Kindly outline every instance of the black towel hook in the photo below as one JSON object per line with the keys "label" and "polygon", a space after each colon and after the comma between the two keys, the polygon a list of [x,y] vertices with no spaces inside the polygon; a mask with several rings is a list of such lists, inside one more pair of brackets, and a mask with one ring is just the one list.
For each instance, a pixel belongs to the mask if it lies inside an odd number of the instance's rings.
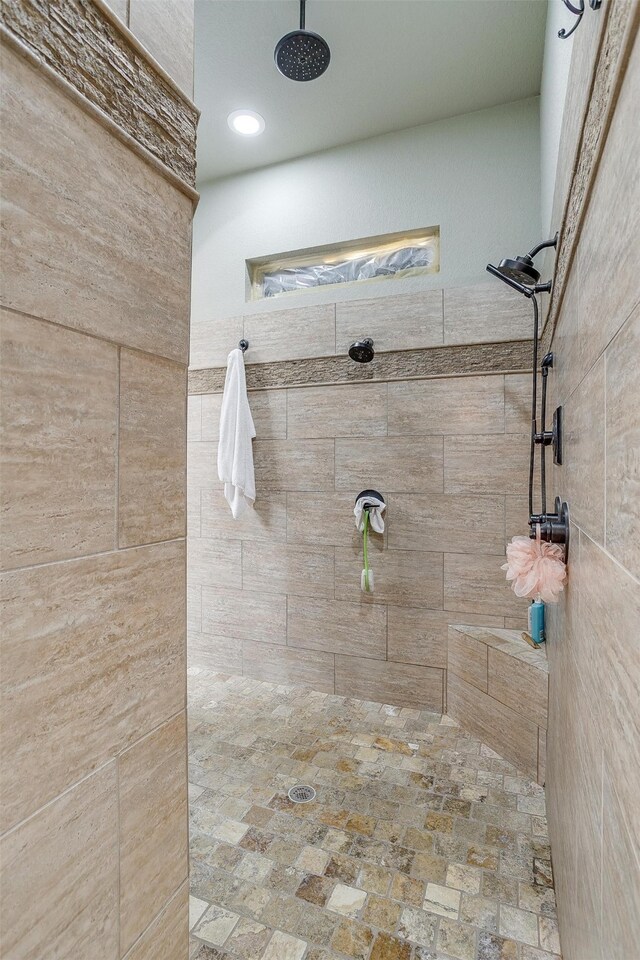
{"label": "black towel hook", "polygon": [[243,353],[245,353],[249,346],[249,342],[245,339],[241,339],[239,342],[239,350],[240,348]]}

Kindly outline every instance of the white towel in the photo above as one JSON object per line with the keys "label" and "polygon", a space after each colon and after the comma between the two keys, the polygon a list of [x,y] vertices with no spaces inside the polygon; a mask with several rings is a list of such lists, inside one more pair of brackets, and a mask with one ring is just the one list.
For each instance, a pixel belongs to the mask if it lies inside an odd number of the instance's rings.
{"label": "white towel", "polygon": [[254,503],[256,494],[253,458],[252,441],[256,434],[247,396],[243,351],[237,347],[229,353],[220,420],[220,436],[218,450],[218,470],[219,478],[224,484],[224,495],[230,506],[234,519],[238,519]]}
{"label": "white towel", "polygon": [[384,532],[384,519],[383,514],[386,508],[385,503],[376,497],[367,495],[359,498],[356,502],[354,511],[356,527],[361,532],[363,531],[364,523],[363,515],[365,507],[369,507],[369,521],[371,529],[375,532],[380,534]]}

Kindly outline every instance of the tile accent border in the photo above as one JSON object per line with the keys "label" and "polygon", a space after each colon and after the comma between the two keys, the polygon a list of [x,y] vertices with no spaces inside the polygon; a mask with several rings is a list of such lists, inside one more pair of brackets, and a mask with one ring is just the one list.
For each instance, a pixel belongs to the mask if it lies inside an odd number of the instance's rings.
{"label": "tile accent border", "polygon": [[2,35],[33,62],[56,75],[121,131],[121,139],[136,144],[176,178],[182,189],[195,199],[195,142],[199,111],[123,25],[98,0],[78,0],[73,4],[60,0],[16,0],[2,6]]}
{"label": "tile accent border", "polygon": [[543,352],[549,348],[554,335],[573,258],[610,123],[614,110],[626,63],[630,55],[640,18],[640,5],[626,0],[610,0],[599,9],[599,16],[606,17],[591,83],[592,90],[577,149],[575,165],[565,204],[555,270],[555,275],[543,338]]}
{"label": "tile accent border", "polygon": [[[247,388],[254,390],[284,387],[383,381],[397,381],[483,374],[497,374],[527,371],[531,369],[531,340],[457,346],[448,346],[379,353],[371,363],[364,365],[355,363],[346,356],[312,358],[246,365]],[[216,393],[223,390],[226,367],[189,370],[189,395]]]}

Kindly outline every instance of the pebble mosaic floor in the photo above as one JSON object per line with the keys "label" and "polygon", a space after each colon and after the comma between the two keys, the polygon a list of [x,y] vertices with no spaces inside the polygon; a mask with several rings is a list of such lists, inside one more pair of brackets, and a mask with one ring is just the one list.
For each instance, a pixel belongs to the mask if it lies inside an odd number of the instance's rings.
{"label": "pebble mosaic floor", "polygon": [[[447,717],[194,669],[189,670],[190,705],[191,959],[196,960],[559,960],[560,951],[543,790]],[[318,795],[311,803],[295,804],[287,798],[288,789],[298,783],[312,784]]]}

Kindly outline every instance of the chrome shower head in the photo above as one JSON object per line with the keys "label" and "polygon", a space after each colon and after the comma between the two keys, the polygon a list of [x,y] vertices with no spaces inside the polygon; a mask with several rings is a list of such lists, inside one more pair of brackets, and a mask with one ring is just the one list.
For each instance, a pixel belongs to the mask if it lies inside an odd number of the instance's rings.
{"label": "chrome shower head", "polygon": [[362,340],[354,342],[350,347],[348,352],[351,359],[359,363],[367,363],[374,359],[374,351],[373,340],[370,338],[366,338]]}
{"label": "chrome shower head", "polygon": [[325,40],[317,34],[305,29],[305,0],[300,0],[300,28],[282,37],[276,46],[274,54],[276,65],[281,74],[291,80],[303,82],[313,80],[322,75],[329,66],[330,58],[330,49]]}

